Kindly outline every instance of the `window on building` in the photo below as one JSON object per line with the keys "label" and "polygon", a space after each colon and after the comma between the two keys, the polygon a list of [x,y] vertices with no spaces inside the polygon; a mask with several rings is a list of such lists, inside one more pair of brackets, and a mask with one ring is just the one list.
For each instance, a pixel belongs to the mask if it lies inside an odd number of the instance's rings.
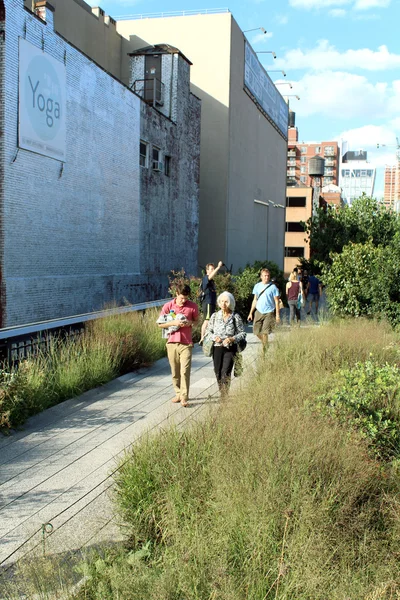
{"label": "window on building", "polygon": [[306,205],[306,197],[287,197],[286,200],[286,206],[289,207],[305,207]]}
{"label": "window on building", "polygon": [[299,257],[304,257],[304,247],[285,247],[285,257],[292,257],[296,258]]}
{"label": "window on building", "polygon": [[334,153],[334,147],[332,146],[325,146],[324,151],[324,155],[327,156],[331,155],[331,157]]}
{"label": "window on building", "polygon": [[169,156],[165,156],[164,159],[164,171],[165,175],[169,177],[171,173],[171,157]]}
{"label": "window on building", "polygon": [[300,168],[300,172],[302,173],[306,173],[306,166],[301,166]]}
{"label": "window on building", "polygon": [[146,168],[148,165],[148,145],[145,141],[140,141],[140,166]]}
{"label": "window on building", "polygon": [[286,231],[289,232],[304,232],[304,223],[300,222],[287,222],[286,225]]}
{"label": "window on building", "polygon": [[306,183],[307,181],[307,177],[305,176],[300,176],[300,180],[302,183]]}
{"label": "window on building", "polygon": [[320,146],[316,146],[315,149],[315,153],[318,154],[321,152],[321,148]]}
{"label": "window on building", "polygon": [[153,146],[152,151],[152,166],[153,170],[160,171],[161,169],[161,152],[159,148],[155,146]]}
{"label": "window on building", "polygon": [[307,147],[303,146],[302,145],[301,149],[300,149],[302,154],[308,153],[307,152]]}
{"label": "window on building", "polygon": [[302,156],[300,160],[301,160],[301,163],[305,163],[307,162],[307,158],[304,156]]}

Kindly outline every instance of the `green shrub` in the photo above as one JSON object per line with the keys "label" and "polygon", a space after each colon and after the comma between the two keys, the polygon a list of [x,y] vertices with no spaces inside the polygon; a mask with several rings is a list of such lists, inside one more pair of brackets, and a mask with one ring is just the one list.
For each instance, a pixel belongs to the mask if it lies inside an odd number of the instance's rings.
{"label": "green shrub", "polygon": [[365,437],[374,453],[381,458],[400,458],[400,370],[398,366],[386,364],[382,366],[369,360],[362,363],[358,363],[352,368],[339,370],[334,380],[338,380],[332,390],[316,398],[317,405],[323,413],[333,416],[346,425],[356,429]]}

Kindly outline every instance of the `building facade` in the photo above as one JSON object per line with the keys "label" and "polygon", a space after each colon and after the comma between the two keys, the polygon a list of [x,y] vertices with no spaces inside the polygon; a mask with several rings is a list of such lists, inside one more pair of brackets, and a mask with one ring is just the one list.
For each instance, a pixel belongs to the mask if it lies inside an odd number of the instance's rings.
{"label": "building facade", "polygon": [[[285,176],[287,121],[287,106],[259,62],[230,12],[185,16],[117,21],[117,31],[130,43],[132,51],[146,44],[157,44],[161,41],[178,46],[193,63],[191,71],[191,89],[202,101],[200,181],[199,265],[204,266],[207,262],[221,260],[236,270],[256,260],[272,260],[283,268],[285,207]],[[250,76],[262,79],[264,86],[271,86],[265,92],[265,97],[281,100],[280,113],[274,112],[275,105],[264,109],[251,90]],[[280,129],[277,123],[281,121],[286,124]]]}
{"label": "building facade", "polygon": [[[169,270],[182,267],[192,272],[197,266],[197,249],[200,135],[200,102],[189,90],[189,62],[177,51],[166,54],[165,61],[177,73],[173,83],[167,76],[163,84],[174,108],[171,116],[166,116],[103,69],[54,30],[55,7],[41,0],[32,13],[21,0],[0,0],[0,13],[3,35],[0,39],[0,118],[4,135],[0,137],[0,180],[1,244],[0,251],[1,327],[86,313],[101,309],[108,304],[133,303],[159,298],[166,294]],[[157,150],[158,161],[142,163],[142,142],[154,156]],[[141,58],[129,57],[130,77]],[[169,171],[159,167],[169,162]]]}
{"label": "building facade", "polygon": [[384,203],[387,208],[400,212],[400,164],[392,166],[387,165],[385,168],[384,177]]}
{"label": "building facade", "polygon": [[373,197],[376,173],[376,169],[372,164],[368,162],[366,151],[360,150],[358,151],[348,151],[344,153],[341,160],[340,173],[340,188],[341,186],[344,201],[349,205],[356,199],[365,194]]}

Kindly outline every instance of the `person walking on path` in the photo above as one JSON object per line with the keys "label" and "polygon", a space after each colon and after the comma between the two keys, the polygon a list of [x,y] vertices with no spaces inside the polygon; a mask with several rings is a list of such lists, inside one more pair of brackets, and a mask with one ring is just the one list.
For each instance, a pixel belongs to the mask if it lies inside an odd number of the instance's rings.
{"label": "person walking on path", "polygon": [[201,330],[201,338],[199,343],[201,345],[211,316],[215,313],[217,301],[216,288],[214,278],[215,276],[223,265],[222,261],[219,261],[216,268],[213,263],[208,263],[206,266],[206,273],[202,279],[201,288],[203,294],[202,305],[202,310],[204,317],[204,319]]}
{"label": "person walking on path", "polygon": [[253,332],[262,342],[265,351],[268,344],[268,335],[274,330],[275,323],[280,323],[279,298],[279,291],[275,285],[270,280],[270,271],[265,268],[261,270],[260,277],[261,281],[254,286],[253,291],[254,296],[251,308],[248,317],[248,321],[252,321],[254,316]]}
{"label": "person walking on path", "polygon": [[214,343],[213,352],[214,371],[216,376],[219,388],[222,395],[226,395],[229,390],[235,358],[238,352],[238,342],[247,338],[243,322],[239,314],[234,312],[235,306],[235,299],[231,293],[224,291],[218,296],[217,303],[220,310],[212,315],[207,328],[207,336],[210,335]]}
{"label": "person walking on path", "polygon": [[307,313],[309,315],[311,314],[312,304],[315,303],[315,314],[318,315],[319,300],[322,293],[322,283],[315,275],[311,273],[309,277],[309,289],[308,287],[309,295],[309,305]]}
{"label": "person walking on path", "polygon": [[171,369],[174,389],[176,395],[172,402],[176,403],[180,402],[182,406],[187,407],[189,398],[190,375],[193,345],[192,338],[192,326],[198,319],[198,305],[188,299],[191,291],[189,286],[181,284],[176,287],[176,297],[172,300],[164,305],[161,311],[160,316],[157,322],[160,328],[165,329],[173,328],[173,331],[168,334],[168,340],[166,345],[168,358]]}
{"label": "person walking on path", "polygon": [[302,282],[298,280],[297,275],[293,270],[290,274],[288,283],[286,285],[286,291],[290,314],[289,315],[289,324],[292,325],[296,319],[298,324],[300,323],[301,317],[301,310],[298,306],[298,301],[299,293],[301,293],[303,297],[303,301],[305,304],[305,299],[303,287]]}

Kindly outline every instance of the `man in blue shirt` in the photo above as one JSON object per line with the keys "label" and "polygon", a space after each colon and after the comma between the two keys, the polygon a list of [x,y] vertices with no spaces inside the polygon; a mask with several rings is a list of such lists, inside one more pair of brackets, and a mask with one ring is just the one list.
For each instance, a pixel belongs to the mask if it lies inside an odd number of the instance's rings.
{"label": "man in blue shirt", "polygon": [[275,323],[280,323],[279,300],[279,292],[275,284],[270,281],[270,271],[265,268],[261,270],[260,277],[261,281],[254,286],[253,291],[254,296],[251,308],[248,317],[248,321],[253,321],[253,312],[255,312],[254,319],[253,331],[261,341],[265,350],[268,344],[268,334],[272,333]]}
{"label": "man in blue shirt", "polygon": [[309,277],[309,286],[308,290],[309,294],[308,298],[309,302],[309,307],[307,313],[309,315],[311,314],[312,304],[315,303],[315,314],[318,315],[319,300],[322,293],[322,284],[320,280],[312,273]]}

